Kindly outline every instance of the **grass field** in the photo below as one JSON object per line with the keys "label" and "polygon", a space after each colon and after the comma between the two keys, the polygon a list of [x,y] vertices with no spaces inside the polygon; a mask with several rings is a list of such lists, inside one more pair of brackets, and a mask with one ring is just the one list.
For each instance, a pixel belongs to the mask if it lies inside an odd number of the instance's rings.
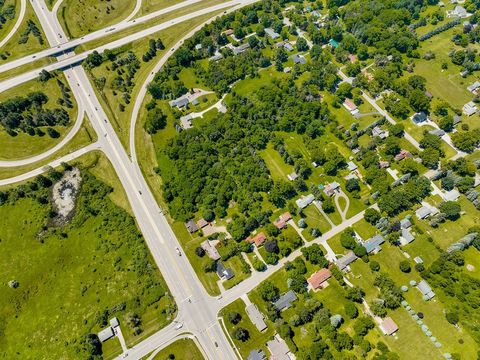
{"label": "grass field", "polygon": [[[40,50],[48,48],[48,43],[45,35],[30,3],[27,0],[26,8],[26,12],[23,20],[19,28],[6,44],[0,49],[0,52],[8,55],[7,60],[0,60],[0,64],[40,51]],[[22,33],[27,29],[27,23],[29,20],[34,22],[37,27],[40,31],[43,39],[43,44],[40,43],[39,40],[30,33],[27,42],[23,44],[18,43]]]}
{"label": "grass field", "polygon": [[203,360],[204,358],[193,340],[189,339],[180,339],[168,346],[163,349],[154,356],[152,360],[163,360],[172,359],[172,357],[168,357],[173,354],[175,359]]}
{"label": "grass field", "polygon": [[168,7],[176,4],[180,2],[182,0],[143,0],[142,5],[139,11],[135,17],[137,17],[151,13]]}
{"label": "grass field", "polygon": [[[0,303],[2,324],[0,342],[0,351],[8,358],[84,358],[85,354],[77,351],[82,346],[81,341],[87,333],[97,333],[103,326],[102,318],[118,317],[129,346],[167,324],[169,319],[164,310],[172,304],[170,297],[163,294],[168,290],[155,266],[152,271],[143,271],[153,262],[132,218],[99,192],[92,192],[96,179],[84,175],[83,190],[80,195],[78,207],[71,223],[59,228],[43,228],[48,221],[49,205],[41,205],[32,198],[24,198],[0,207],[1,244],[0,275],[3,288]],[[126,314],[135,312],[142,320],[143,333],[137,337],[127,323]],[[90,209],[99,208],[103,210],[93,217],[83,204],[88,202]],[[20,284],[17,289],[11,289],[5,283],[15,278]],[[113,356],[117,351],[115,346],[106,345],[106,350]]]}
{"label": "grass field", "polygon": [[57,15],[60,22],[68,37],[73,38],[77,38],[94,31],[117,23],[124,19],[132,12],[135,7],[136,1],[108,0],[110,1],[74,0],[65,0],[60,6]]}
{"label": "grass field", "polygon": [[[239,351],[243,359],[247,358],[251,350],[256,349],[263,349],[266,354],[269,354],[265,345],[268,340],[273,337],[274,333],[273,327],[271,325],[263,332],[259,332],[255,325],[250,320],[245,310],[246,305],[242,299],[238,299],[220,311],[220,315],[224,320],[228,332],[233,340],[236,347]],[[247,330],[250,336],[248,340],[244,342],[238,340],[232,335],[236,328],[243,328]],[[228,315],[231,312],[238,312],[241,316],[241,320],[236,326],[229,322]]]}
{"label": "grass field", "polygon": [[0,178],[4,179],[16,176],[48,164],[51,161],[68,153],[79,149],[95,141],[96,141],[96,134],[87,118],[85,118],[80,129],[70,142],[69,142],[63,147],[55,153],[41,161],[36,162],[28,165],[16,167],[0,168]]}
{"label": "grass field", "polygon": [[[73,96],[72,101],[74,105],[71,109],[65,108],[69,114],[70,118],[70,123],[67,127],[59,126],[53,128],[58,131],[61,136],[55,139],[46,134],[42,136],[35,135],[31,136],[23,132],[19,132],[15,137],[10,135],[0,126],[0,142],[3,146],[0,146],[0,159],[5,160],[10,160],[26,158],[43,152],[54,146],[66,135],[75,122],[77,117],[77,107]],[[44,106],[45,109],[61,108],[56,102],[57,99],[62,97],[60,88],[57,84],[55,79],[51,79],[46,83],[42,83],[36,80],[29,81],[0,94],[0,102],[19,96],[24,96],[31,92],[40,91],[46,94],[49,100]],[[56,76],[68,87],[63,73]],[[40,127],[45,132],[47,127]]]}
{"label": "grass field", "polygon": [[3,10],[12,5],[15,7],[15,15],[13,19],[9,19],[7,18],[5,23],[1,26],[0,33],[0,41],[4,39],[9,33],[18,19],[20,11],[20,1],[18,0],[6,0],[1,8]]}

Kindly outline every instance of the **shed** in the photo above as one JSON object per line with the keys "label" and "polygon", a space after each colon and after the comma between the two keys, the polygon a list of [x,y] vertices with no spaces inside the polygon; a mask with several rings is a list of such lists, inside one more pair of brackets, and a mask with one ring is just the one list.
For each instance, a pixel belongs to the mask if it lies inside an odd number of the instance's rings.
{"label": "shed", "polygon": [[397,330],[398,332],[398,327],[391,317],[388,317],[384,319],[380,325],[380,328],[385,335],[393,335]]}

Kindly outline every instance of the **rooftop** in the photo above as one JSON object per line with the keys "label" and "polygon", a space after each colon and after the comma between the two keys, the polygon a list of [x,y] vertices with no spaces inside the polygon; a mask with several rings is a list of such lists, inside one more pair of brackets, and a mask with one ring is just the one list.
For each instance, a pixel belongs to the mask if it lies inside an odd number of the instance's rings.
{"label": "rooftop", "polygon": [[344,270],[346,267],[357,259],[357,256],[352,252],[354,251],[349,251],[349,252],[336,260],[336,264],[337,266],[340,270]]}
{"label": "rooftop", "polygon": [[330,278],[332,274],[331,274],[330,270],[323,268],[318,271],[314,273],[309,277],[307,281],[312,288],[315,289],[319,288],[322,284]]}
{"label": "rooftop", "polygon": [[391,317],[388,317],[384,319],[380,325],[380,328],[385,335],[391,335],[398,331],[398,327]]}
{"label": "rooftop", "polygon": [[421,280],[417,285],[417,289],[421,292],[425,300],[429,300],[435,296],[435,294],[429,285],[425,280]]}
{"label": "rooftop", "polygon": [[372,251],[377,251],[381,250],[380,246],[385,240],[382,235],[378,234],[373,237],[367,240],[363,243],[363,245],[366,249],[367,253],[374,252]]}
{"label": "rooftop", "polygon": [[245,309],[246,312],[252,322],[257,328],[260,332],[266,329],[267,327],[266,323],[265,323],[263,314],[259,311],[255,304],[249,304]]}
{"label": "rooftop", "polygon": [[291,306],[291,303],[297,300],[297,298],[295,294],[292,290],[290,290],[284,294],[276,301],[273,304],[279,312]]}

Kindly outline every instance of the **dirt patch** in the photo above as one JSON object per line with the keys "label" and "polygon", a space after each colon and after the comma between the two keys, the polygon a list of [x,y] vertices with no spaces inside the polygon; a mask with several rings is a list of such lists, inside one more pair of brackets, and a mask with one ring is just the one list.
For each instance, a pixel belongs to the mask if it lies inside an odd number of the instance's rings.
{"label": "dirt patch", "polygon": [[65,224],[70,219],[74,212],[75,208],[76,200],[81,184],[81,176],[79,168],[74,168],[65,172],[63,176],[58,182],[54,184],[52,189],[53,193],[52,192],[53,205],[56,215],[53,219],[54,224],[58,226]]}

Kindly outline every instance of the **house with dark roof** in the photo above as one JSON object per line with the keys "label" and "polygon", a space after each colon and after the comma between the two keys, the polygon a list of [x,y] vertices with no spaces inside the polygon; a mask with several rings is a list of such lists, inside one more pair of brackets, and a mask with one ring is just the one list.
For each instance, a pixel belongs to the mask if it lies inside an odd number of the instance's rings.
{"label": "house with dark roof", "polygon": [[420,113],[415,113],[411,118],[412,120],[415,124],[419,124],[424,122],[428,120],[428,115],[424,112],[418,112]]}
{"label": "house with dark roof", "polygon": [[445,135],[445,131],[441,129],[432,129],[434,130],[430,130],[429,133],[430,134],[440,137],[443,137],[441,136]]}
{"label": "house with dark roof", "polygon": [[273,304],[278,311],[281,311],[290,307],[291,307],[291,303],[297,300],[297,298],[295,294],[292,290],[290,290],[284,294],[277,299]]}
{"label": "house with dark roof", "polygon": [[195,221],[191,219],[185,223],[185,225],[187,229],[191,234],[199,230]]}
{"label": "house with dark roof", "polygon": [[224,264],[220,261],[218,261],[216,267],[216,272],[220,279],[223,280],[227,280],[231,279],[234,275],[233,271],[234,270],[225,268]]}

